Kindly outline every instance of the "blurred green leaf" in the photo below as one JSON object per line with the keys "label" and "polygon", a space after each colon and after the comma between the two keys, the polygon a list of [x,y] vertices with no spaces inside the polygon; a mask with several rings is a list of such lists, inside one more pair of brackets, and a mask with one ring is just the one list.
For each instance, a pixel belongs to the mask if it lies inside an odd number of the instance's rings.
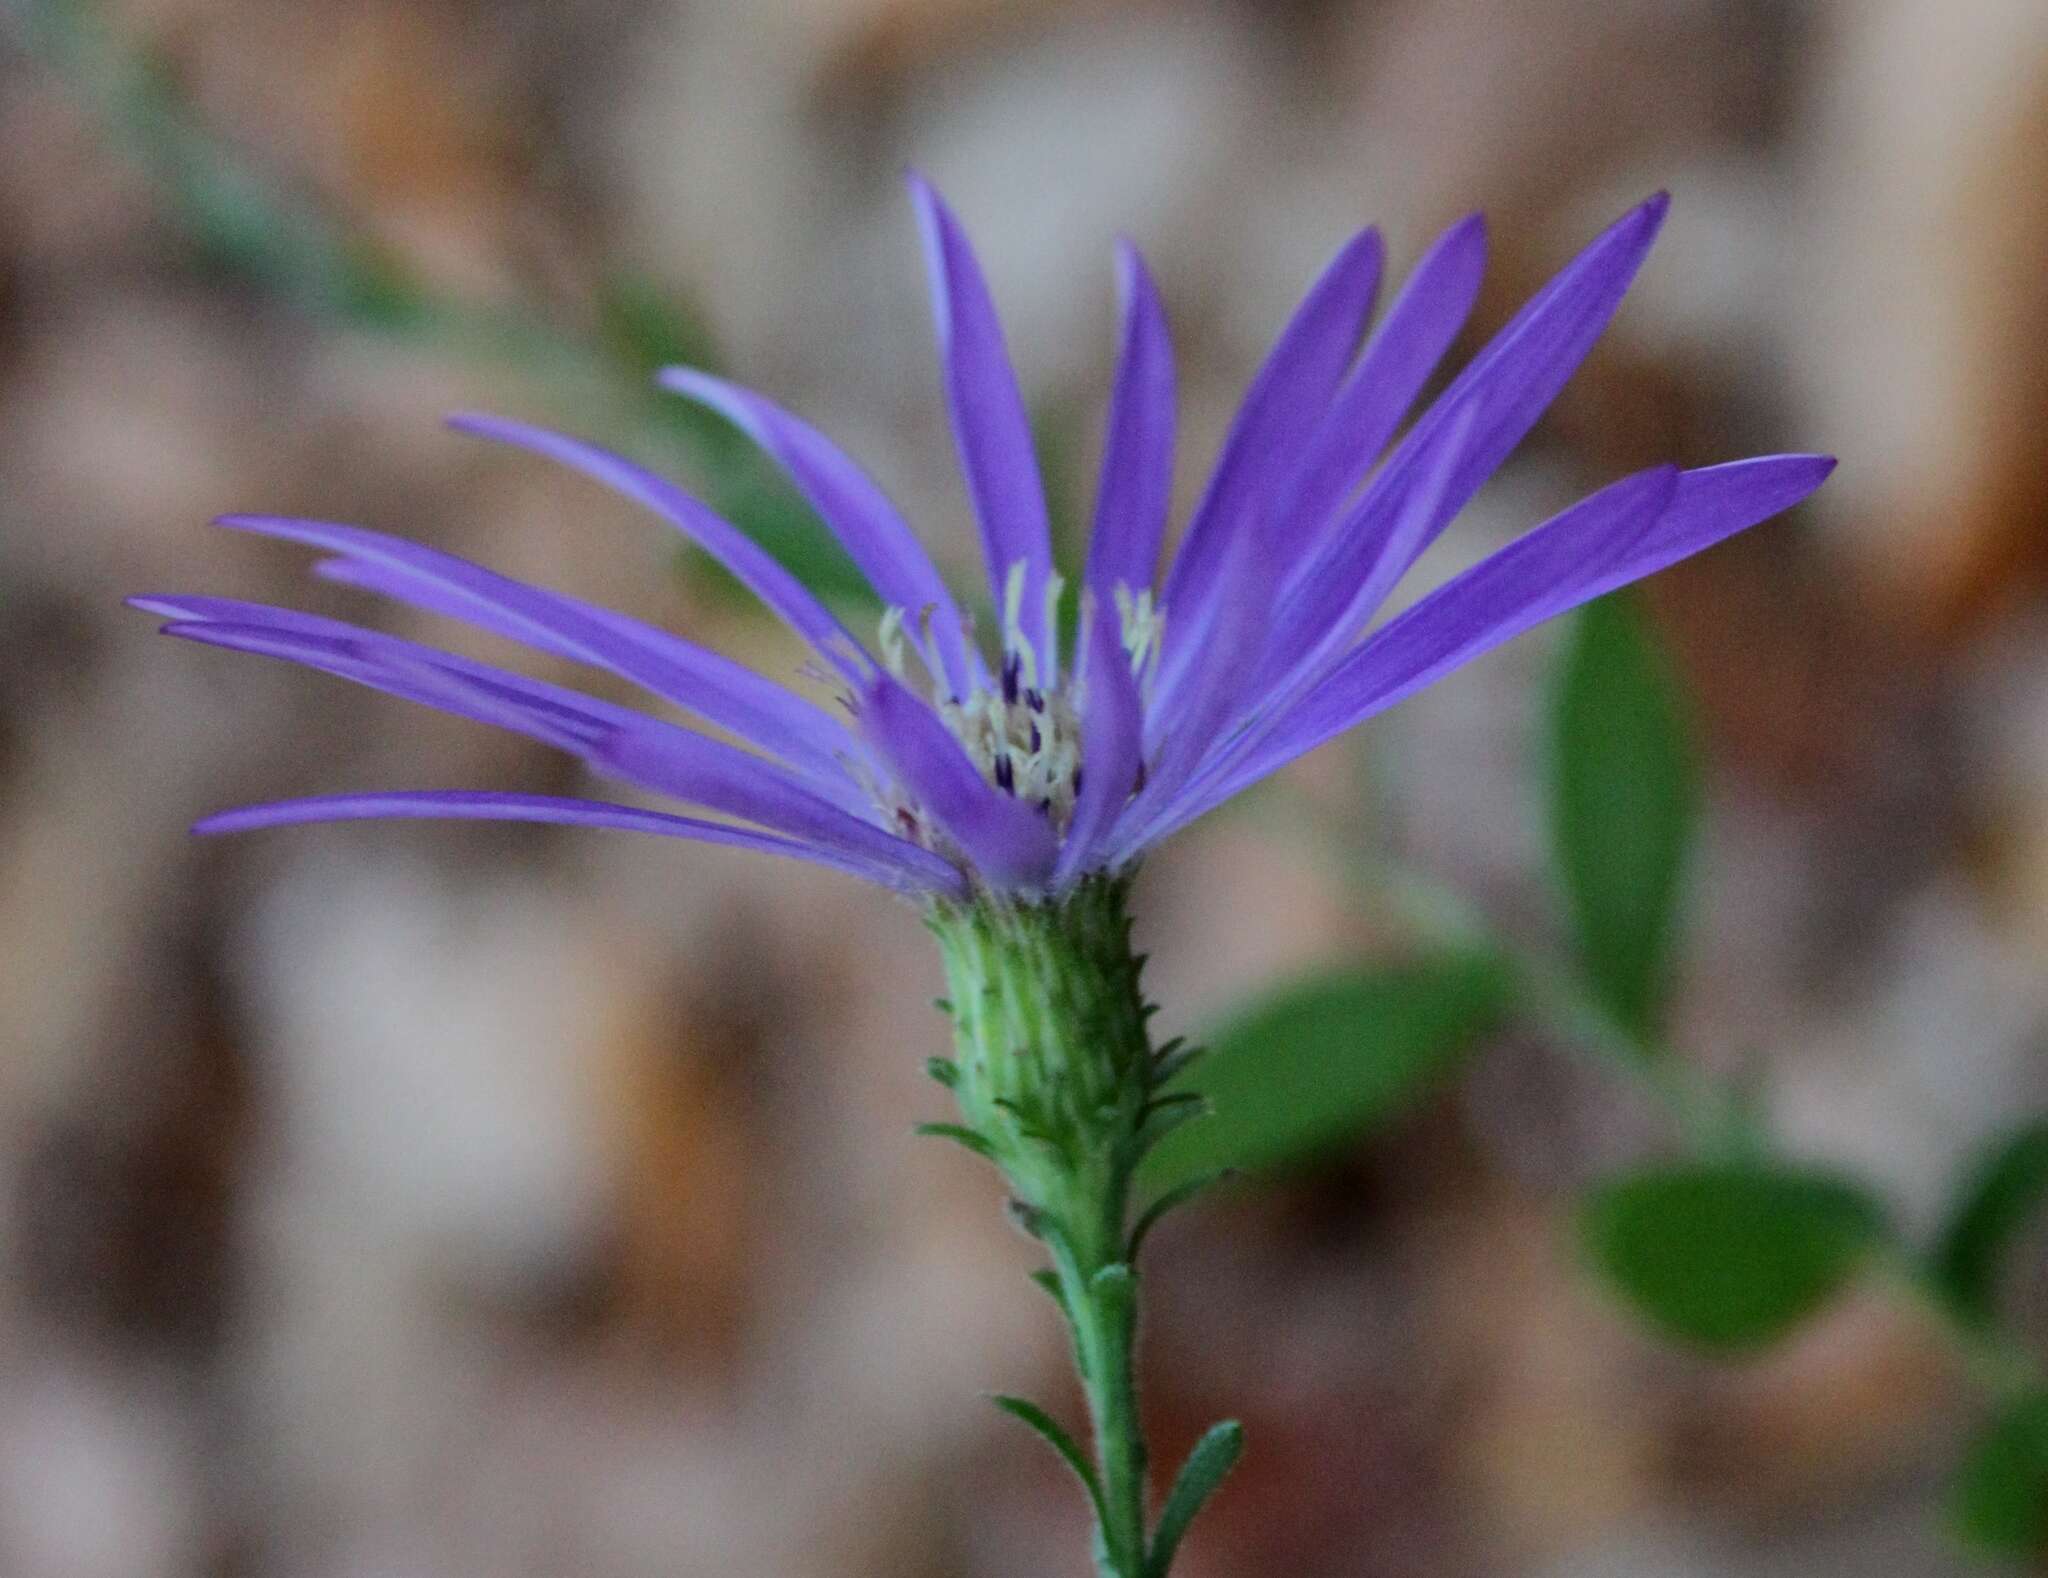
{"label": "blurred green leaf", "polygon": [[1972,1443],[1951,1488],[1949,1507],[1950,1524],[1961,1542],[1983,1554],[2032,1563],[2048,1556],[2048,1393],[2033,1392],[2006,1404]]}
{"label": "blurred green leaf", "polygon": [[[685,450],[683,460],[701,478],[706,501],[753,539],[816,595],[845,609],[857,634],[868,634],[859,627],[879,616],[880,604],[864,576],[810,506],[760,456],[750,454],[722,470]],[[705,555],[691,551],[693,573],[702,573],[707,584],[730,588],[732,597],[758,607],[755,597]]]}
{"label": "blurred green leaf", "polygon": [[1581,1206],[1578,1231],[1593,1263],[1633,1308],[1666,1333],[1705,1348],[1731,1353],[1756,1347],[1780,1337],[1839,1290],[1884,1231],[1883,1213],[1865,1193],[1830,1174],[1761,1164],[1705,1163],[1641,1170],[1599,1187]]}
{"label": "blurred green leaf", "polygon": [[1086,444],[1083,407],[1069,398],[1056,398],[1037,402],[1030,411],[1034,450],[1045,493],[1054,562],[1063,582],[1056,614],[1056,636],[1065,651],[1077,642],[1088,533],[1085,518],[1088,485],[1083,475]]}
{"label": "blurred green leaf", "polygon": [[1507,975],[1498,960],[1486,955],[1453,954],[1412,966],[1322,973],[1257,1000],[1221,1028],[1173,1088],[1203,1094],[1214,1107],[1211,1115],[1173,1131],[1146,1160],[1140,1176],[1149,1190],[1158,1194],[1223,1169],[1268,1170],[1308,1159],[1397,1115],[1449,1072],[1497,1019],[1507,1002]]}
{"label": "blurred green leaf", "polygon": [[1696,821],[1699,792],[1677,685],[1634,599],[1616,593],[1587,606],[1576,619],[1562,655],[1550,721],[1551,840],[1580,958],[1603,1007],[1636,1038],[1647,1042],[1660,1014],[1668,978],[1682,876]]}
{"label": "blurred green leaf", "polygon": [[[639,275],[625,274],[606,279],[599,289],[597,305],[599,337],[604,345],[619,362],[650,380],[664,367],[682,365],[715,371],[721,364],[714,336],[705,318],[680,292]],[[693,410],[701,408],[681,402]]]}
{"label": "blurred green leaf", "polygon": [[2026,1125],[1986,1149],[1962,1189],[1934,1254],[1932,1268],[1939,1286],[1963,1317],[1983,1327],[1993,1323],[1998,1282],[2005,1254],[2048,1200],[2048,1119]]}
{"label": "blurred green leaf", "polygon": [[[700,403],[656,389],[653,376],[663,367],[683,364],[719,373],[722,361],[708,323],[680,292],[638,276],[622,275],[605,282],[597,296],[598,340],[607,355],[649,399],[646,408],[709,504],[750,536],[815,594],[870,615],[879,612],[872,590],[842,546],[796,489],[736,426]],[[691,550],[686,557],[693,579],[749,606],[753,597],[706,556]]]}

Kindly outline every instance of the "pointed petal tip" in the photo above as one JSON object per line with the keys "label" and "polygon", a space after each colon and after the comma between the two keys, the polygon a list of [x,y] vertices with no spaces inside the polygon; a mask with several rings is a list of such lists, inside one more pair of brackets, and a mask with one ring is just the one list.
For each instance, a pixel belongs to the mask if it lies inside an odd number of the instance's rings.
{"label": "pointed petal tip", "polygon": [[1483,259],[1487,253],[1487,215],[1480,208],[1449,224],[1422,256],[1428,258],[1461,252],[1477,252]]}
{"label": "pointed petal tip", "polygon": [[747,399],[736,386],[701,369],[680,365],[661,368],[654,377],[659,388],[711,409],[741,427],[752,430]]}
{"label": "pointed petal tip", "polygon": [[1473,253],[1475,262],[1483,263],[1489,243],[1489,225],[1484,212],[1475,210],[1458,220],[1445,231],[1431,251],[1442,253]]}
{"label": "pointed petal tip", "polygon": [[444,416],[443,425],[453,431],[474,436],[492,437],[503,431],[508,425],[512,425],[508,419],[479,411],[455,411]]}
{"label": "pointed petal tip", "polygon": [[1639,255],[1646,252],[1659,233],[1668,215],[1672,199],[1669,191],[1660,189],[1625,212],[1608,226],[1588,247],[1581,258],[1619,244]]}
{"label": "pointed petal tip", "polygon": [[904,177],[909,196],[921,227],[932,232],[952,217],[950,208],[934,184],[917,167],[908,167]]}
{"label": "pointed petal tip", "polygon": [[1832,454],[1814,453],[1800,453],[1775,457],[1788,478],[1795,478],[1799,502],[1809,497],[1822,486],[1838,466],[1838,458]]}
{"label": "pointed petal tip", "polygon": [[443,419],[443,425],[453,431],[469,436],[531,448],[536,440],[565,440],[570,436],[552,428],[519,419],[481,411],[458,411],[447,414]]}
{"label": "pointed petal tip", "polygon": [[1619,483],[1610,485],[1610,489],[1632,486],[1641,490],[1644,500],[1657,499],[1659,511],[1667,507],[1676,494],[1684,474],[1684,468],[1672,462],[1665,462],[1642,470],[1622,479]]}
{"label": "pointed petal tip", "polygon": [[189,825],[188,834],[200,837],[210,837],[288,824],[294,819],[285,814],[282,808],[268,802],[228,808],[201,816]]}
{"label": "pointed petal tip", "polygon": [[1377,224],[1368,224],[1354,233],[1343,245],[1338,254],[1341,263],[1353,267],[1377,267],[1383,259],[1385,247],[1383,234]]}
{"label": "pointed petal tip", "polygon": [[950,343],[954,330],[953,254],[958,225],[934,187],[914,170],[907,177],[942,356]]}
{"label": "pointed petal tip", "polygon": [[654,376],[655,384],[669,391],[693,396],[704,389],[726,389],[730,386],[707,370],[682,364],[671,364],[659,368]]}
{"label": "pointed petal tip", "polygon": [[1140,248],[1134,239],[1125,234],[1119,234],[1114,240],[1114,258],[1119,312],[1127,315],[1134,306],[1143,306],[1149,311],[1163,315],[1163,307],[1155,278]]}

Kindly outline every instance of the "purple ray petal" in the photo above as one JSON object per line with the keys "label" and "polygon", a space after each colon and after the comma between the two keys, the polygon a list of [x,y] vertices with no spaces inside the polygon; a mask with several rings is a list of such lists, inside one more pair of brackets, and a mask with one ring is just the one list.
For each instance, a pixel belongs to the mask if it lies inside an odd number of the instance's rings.
{"label": "purple ray petal", "polygon": [[874,861],[931,871],[943,862],[817,794],[809,783],[788,770],[726,744],[573,691],[506,673],[394,638],[340,626],[342,637],[262,626],[172,623],[165,633],[217,646],[285,659],[413,701],[523,734],[577,755],[600,771],[660,793]]}
{"label": "purple ray petal", "polygon": [[1176,378],[1170,333],[1155,285],[1136,247],[1123,241],[1117,251],[1123,325],[1120,359],[1110,407],[1086,577],[1099,610],[1115,615],[1115,592],[1120,585],[1134,593],[1152,587],[1170,504],[1175,433]]}
{"label": "purple ray petal", "polygon": [[[174,637],[286,659],[483,722],[531,735],[599,764],[594,751],[614,735],[635,732],[700,739],[667,721],[572,690],[339,620],[225,598],[161,598],[129,598],[129,604],[173,621],[165,630]],[[837,762],[826,773],[815,775],[800,769],[775,771],[866,824],[874,814],[872,800]],[[686,797],[686,790],[671,780],[636,778],[645,787]],[[449,676],[464,683],[451,693]]]}
{"label": "purple ray petal", "polygon": [[[906,634],[919,648],[928,669],[942,675],[957,699],[972,689],[976,676],[958,607],[914,533],[877,484],[830,440],[763,396],[691,368],[673,367],[662,370],[657,381],[665,388],[710,407],[742,429],[786,471],[830,527],[883,601],[907,611]],[[938,664],[922,648],[923,616],[930,611]]]}
{"label": "purple ray petal", "polygon": [[1057,656],[1045,593],[1052,562],[1047,511],[1025,407],[986,281],[960,224],[936,192],[919,174],[908,178],[927,259],[945,391],[966,485],[980,524],[995,608],[1003,610],[1010,567],[1022,563],[1024,577],[1021,626],[1048,683],[1057,670]]}
{"label": "purple ray petal", "polygon": [[[1127,856],[1130,845],[1158,839],[1307,751],[1433,682],[1453,669],[1612,585],[1611,574],[1647,538],[1677,496],[1680,473],[1667,465],[1619,481],[1537,527],[1426,596],[1362,642],[1292,709],[1212,763],[1176,802],[1142,826],[1119,832],[1118,852]],[[1710,541],[1750,523],[1718,524]]]}
{"label": "purple ray petal", "polygon": [[1356,586],[1383,556],[1401,512],[1400,501],[1432,468],[1442,448],[1453,440],[1452,419],[1470,404],[1473,429],[1429,528],[1412,541],[1395,577],[1419,556],[1516,446],[1583,360],[1613,315],[1653,243],[1670,203],[1662,192],[1618,220],[1551,281],[1472,362],[1415,426],[1320,552],[1300,564],[1275,616],[1275,648],[1306,648],[1328,632],[1312,622],[1303,605],[1317,600],[1317,588],[1330,580]]}
{"label": "purple ray petal", "polygon": [[[421,567],[347,558],[323,560],[314,567],[322,577],[381,594],[410,606],[465,622],[553,655],[605,668],[802,770],[825,794],[852,808],[868,803],[847,764],[867,757],[864,744],[829,713],[725,657],[612,610],[537,588],[524,588],[523,614],[510,612],[468,580],[459,586],[435,577],[442,563],[437,555]],[[179,598],[137,602],[169,617],[274,624],[316,633],[382,639],[376,632],[291,611],[223,599]],[[578,642],[594,630],[607,639],[597,649]]]}
{"label": "purple ray petal", "polygon": [[768,605],[857,686],[873,668],[859,642],[787,569],[738,529],[670,481],[610,451],[558,433],[487,415],[461,414],[448,419],[453,429],[535,452],[582,473],[658,514],[705,550]]}
{"label": "purple ray petal", "polygon": [[[1753,459],[1680,473],[1668,502],[1640,533],[1627,529],[1627,489],[1649,489],[1660,470],[1613,485],[1455,578],[1368,639],[1239,765],[1228,770],[1221,793],[1203,795],[1205,809],[1363,718],[1389,707],[1451,669],[1549,618],[1669,566],[1796,505],[1815,491],[1837,464],[1832,456],[1794,454]],[[1606,551],[1609,540],[1621,543],[1617,554]]]}
{"label": "purple ray petal", "polygon": [[276,517],[226,516],[217,523],[227,527],[298,542],[431,585],[472,606],[474,617],[497,629],[520,633],[617,673],[696,710],[731,703],[713,681],[721,671],[714,666],[684,665],[670,649],[629,639],[613,618],[594,617],[561,597],[504,577],[460,558],[362,527]]}
{"label": "purple ray petal", "polygon": [[980,872],[1001,887],[1032,888],[1042,886],[1051,873],[1057,849],[1055,834],[1040,811],[989,784],[933,710],[888,675],[879,675],[863,696],[860,724],[918,803],[936,818]]}
{"label": "purple ray petal", "polygon": [[1121,641],[1119,620],[1114,607],[1093,601],[1083,674],[1080,788],[1053,879],[1055,889],[1065,888],[1094,866],[1103,838],[1130,799],[1140,773],[1142,742],[1142,709],[1136,681]]}
{"label": "purple ray petal", "polygon": [[1370,316],[1381,273],[1383,247],[1377,230],[1368,228],[1341,248],[1297,308],[1251,385],[1226,438],[1215,471],[1186,531],[1166,581],[1165,604],[1169,612],[1165,653],[1154,704],[1170,705],[1189,661],[1202,646],[1215,611],[1219,578],[1230,544],[1240,532],[1259,529],[1277,484],[1298,463],[1304,446],[1325,417]]}
{"label": "purple ray petal", "polygon": [[1269,639],[1248,694],[1257,707],[1271,716],[1295,702],[1324,675],[1335,660],[1362,633],[1414,559],[1415,545],[1436,529],[1444,501],[1471,437],[1477,410],[1469,404],[1457,412],[1441,444],[1435,446],[1430,465],[1401,502],[1383,552],[1371,566],[1362,582],[1354,586],[1333,578],[1303,588],[1301,628],[1322,630],[1322,636],[1305,647]]}
{"label": "purple ray petal", "polygon": [[[135,599],[135,606],[170,617],[162,632],[182,640],[288,661],[467,718],[524,734],[578,755],[604,736],[610,723],[600,715],[605,705],[589,697],[560,703],[536,682],[393,639],[375,655],[351,627],[305,615],[295,622],[265,617],[272,612],[258,607],[247,622],[234,620],[228,600],[161,598]],[[202,616],[196,619],[180,617],[188,607]]]}
{"label": "purple ray petal", "polygon": [[1303,523],[1304,533],[1313,533],[1367,473],[1464,324],[1476,298],[1484,270],[1486,234],[1483,216],[1474,214],[1448,230],[1419,261],[1337,397],[1294,481],[1287,487],[1283,516]]}
{"label": "purple ray petal", "polygon": [[736,827],[603,802],[553,797],[473,791],[405,791],[399,792],[312,797],[242,807],[210,815],[194,824],[196,834],[219,834],[306,823],[391,819],[516,821],[631,831],[725,845],[807,861],[914,895],[934,893],[963,897],[965,885],[949,866],[947,884],[923,881],[895,868],[877,865],[850,855]]}
{"label": "purple ray petal", "polygon": [[1185,704],[1169,715],[1155,711],[1147,723],[1160,725],[1158,740],[1147,739],[1151,762],[1147,784],[1120,817],[1109,841],[1121,850],[1125,830],[1141,826],[1172,802],[1204,766],[1252,698],[1258,657],[1265,641],[1266,623],[1278,577],[1278,564],[1253,534],[1243,533],[1233,542],[1219,594],[1220,611],[1196,661],[1186,671]]}
{"label": "purple ray petal", "polygon": [[1620,563],[1591,582],[1587,596],[1596,596],[1649,575],[1799,503],[1816,491],[1837,466],[1834,456],[1791,454],[1756,458],[1688,471],[1681,476],[1674,502],[1648,533],[1631,547]]}

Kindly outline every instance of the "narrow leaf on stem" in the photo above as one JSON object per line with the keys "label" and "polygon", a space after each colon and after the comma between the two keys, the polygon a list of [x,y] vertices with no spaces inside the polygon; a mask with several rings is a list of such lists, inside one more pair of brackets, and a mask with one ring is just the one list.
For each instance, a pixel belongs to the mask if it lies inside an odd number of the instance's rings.
{"label": "narrow leaf on stem", "polygon": [[1214,1425],[1197,1443],[1177,1477],[1160,1516],[1145,1569],[1145,1578],[1166,1578],[1178,1546],[1197,1513],[1237,1461],[1243,1446],[1243,1427],[1234,1419]]}
{"label": "narrow leaf on stem", "polygon": [[950,1140],[986,1159],[995,1160],[994,1147],[982,1134],[963,1126],[945,1123],[920,1123],[914,1126],[914,1133],[921,1137],[934,1137]]}
{"label": "narrow leaf on stem", "polygon": [[1041,1408],[1025,1399],[1009,1395],[996,1395],[992,1399],[997,1406],[1031,1428],[1054,1449],[1087,1489],[1099,1520],[1103,1515],[1103,1500],[1101,1488],[1093,1468],[1068,1432]]}
{"label": "narrow leaf on stem", "polygon": [[1187,1202],[1230,1175],[1228,1169],[1199,1175],[1168,1190],[1142,1212],[1129,1237],[1125,1258],[1134,1263],[1137,1259],[1140,1248],[1155,1225],[1175,1208]]}

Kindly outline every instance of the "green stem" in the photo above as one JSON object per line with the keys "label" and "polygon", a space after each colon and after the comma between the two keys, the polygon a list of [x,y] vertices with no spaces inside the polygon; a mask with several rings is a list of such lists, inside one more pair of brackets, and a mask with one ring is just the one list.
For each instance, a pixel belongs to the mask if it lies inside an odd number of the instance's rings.
{"label": "green stem", "polygon": [[1101,1500],[1097,1536],[1097,1561],[1106,1578],[1142,1578],[1146,1554],[1148,1456],[1140,1418],[1134,1358],[1137,1317],[1137,1284],[1134,1271],[1122,1257],[1124,1203],[1105,1201],[1105,1218],[1119,1230],[1112,1239],[1080,1255],[1060,1254],[1057,1272],[1071,1317],[1077,1369],[1090,1415]]}
{"label": "green stem", "polygon": [[1151,1043],[1126,906],[1127,880],[1089,879],[1063,899],[1033,904],[998,898],[936,908],[929,919],[947,967],[957,1059],[933,1069],[958,1102],[963,1123],[950,1132],[998,1165],[1012,1193],[1015,1218],[1045,1245],[1053,1263],[1049,1283],[1066,1315],[1093,1434],[1092,1462],[1041,1409],[1016,1398],[1002,1405],[1049,1440],[1086,1481],[1097,1514],[1096,1561],[1101,1578],[1165,1578],[1180,1532],[1237,1455],[1236,1427],[1178,1483],[1156,1530],[1149,1532],[1148,1459],[1141,1425],[1135,1366],[1138,1282],[1131,1260],[1133,1177],[1147,1148],[1188,1110],[1181,1102],[1159,1100],[1163,1062]]}

